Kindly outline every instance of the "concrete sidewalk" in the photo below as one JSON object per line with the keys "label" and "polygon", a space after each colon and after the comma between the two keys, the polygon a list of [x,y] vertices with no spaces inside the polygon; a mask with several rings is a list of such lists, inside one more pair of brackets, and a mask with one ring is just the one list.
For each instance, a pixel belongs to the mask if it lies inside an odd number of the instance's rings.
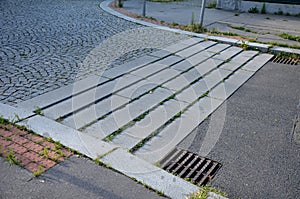
{"label": "concrete sidewalk", "polygon": [[[257,41],[264,42],[275,42],[285,44],[300,46],[300,42],[284,39],[278,36],[279,34],[284,33],[296,36],[300,36],[300,17],[279,15],[263,14],[240,13],[232,11],[228,11],[216,9],[210,9],[206,8],[203,23],[204,27],[210,30],[235,33],[239,35],[251,38],[257,38]],[[172,2],[167,3],[153,2],[147,1],[146,8],[146,17],[152,17],[159,21],[164,21],[170,23],[177,23],[181,25],[187,25],[191,24],[194,15],[194,22],[198,24],[200,16],[200,6],[198,1],[196,5],[194,1]],[[124,9],[130,12],[140,15],[142,14],[143,1],[128,0],[124,2]]]}

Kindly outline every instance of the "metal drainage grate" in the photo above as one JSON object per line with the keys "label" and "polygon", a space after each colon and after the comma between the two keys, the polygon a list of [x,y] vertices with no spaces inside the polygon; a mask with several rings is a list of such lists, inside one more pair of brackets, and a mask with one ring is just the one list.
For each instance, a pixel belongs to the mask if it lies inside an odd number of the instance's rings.
{"label": "metal drainage grate", "polygon": [[217,171],[221,168],[221,164],[206,158],[198,156],[198,155],[182,149],[176,148],[167,155],[164,159],[160,161],[160,164],[163,169],[180,177],[184,179],[190,179],[193,183],[202,185],[206,185],[215,175]]}
{"label": "metal drainage grate", "polygon": [[274,57],[271,61],[274,63],[286,64],[291,65],[298,65],[298,64],[300,61],[299,59],[290,58],[282,57]]}

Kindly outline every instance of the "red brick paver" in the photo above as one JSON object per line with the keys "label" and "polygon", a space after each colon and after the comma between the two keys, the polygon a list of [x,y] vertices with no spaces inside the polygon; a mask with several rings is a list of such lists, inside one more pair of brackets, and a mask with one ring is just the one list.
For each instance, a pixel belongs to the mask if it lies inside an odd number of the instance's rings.
{"label": "red brick paver", "polygon": [[16,160],[20,162],[23,167],[31,172],[39,174],[54,166],[59,162],[64,161],[65,159],[73,154],[71,151],[57,143],[57,144],[53,143],[42,137],[28,132],[29,131],[18,129],[17,127],[10,124],[2,124],[0,127],[0,155],[6,158],[8,154],[11,154]]}

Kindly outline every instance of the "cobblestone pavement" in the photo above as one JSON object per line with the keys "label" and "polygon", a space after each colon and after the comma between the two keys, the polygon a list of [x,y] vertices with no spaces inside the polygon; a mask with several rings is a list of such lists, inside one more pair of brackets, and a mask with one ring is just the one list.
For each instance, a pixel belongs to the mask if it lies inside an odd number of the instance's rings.
{"label": "cobblestone pavement", "polygon": [[[108,65],[113,66],[142,55],[186,37],[163,31],[146,28],[140,26],[115,17],[108,14],[99,8],[100,1],[95,0],[79,1],[69,1],[63,0],[45,1],[41,0],[23,1],[17,0],[13,1],[3,0],[0,5],[0,101],[12,105],[49,91],[71,83],[76,79],[80,79],[88,74],[100,69],[102,70]],[[122,33],[118,36],[112,37],[118,33]],[[92,51],[93,55],[88,56]]]}

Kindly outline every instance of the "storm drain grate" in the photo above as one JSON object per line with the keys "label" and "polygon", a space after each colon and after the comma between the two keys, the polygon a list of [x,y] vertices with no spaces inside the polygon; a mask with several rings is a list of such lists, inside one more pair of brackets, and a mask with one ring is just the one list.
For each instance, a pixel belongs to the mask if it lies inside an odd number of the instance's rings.
{"label": "storm drain grate", "polygon": [[160,161],[161,168],[184,179],[187,179],[191,181],[196,184],[205,185],[214,177],[217,171],[221,168],[221,164],[215,161],[202,157],[201,157],[196,154],[179,148],[175,148],[174,150],[167,155],[164,159]]}
{"label": "storm drain grate", "polygon": [[291,65],[298,65],[298,64],[300,61],[299,59],[292,58],[280,57],[274,57],[271,61],[274,63],[286,64]]}

